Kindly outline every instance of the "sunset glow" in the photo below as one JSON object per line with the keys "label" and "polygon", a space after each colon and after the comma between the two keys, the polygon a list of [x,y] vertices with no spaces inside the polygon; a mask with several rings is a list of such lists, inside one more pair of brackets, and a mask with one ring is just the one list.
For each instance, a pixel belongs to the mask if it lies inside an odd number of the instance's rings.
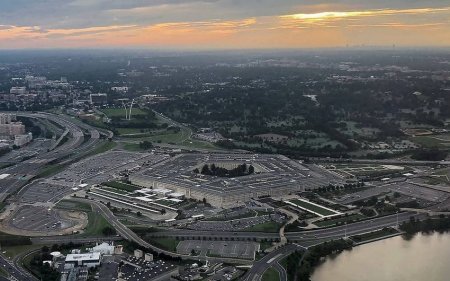
{"label": "sunset glow", "polygon": [[[212,9],[216,8],[212,2],[202,3],[192,2],[187,4],[162,4],[158,6],[133,7],[129,9],[105,9],[100,12],[106,17],[102,20],[91,19],[89,25],[69,24],[70,18],[56,23],[27,25],[7,20],[0,12],[0,48],[23,48],[30,46],[38,48],[61,47],[122,47],[217,48],[262,48],[333,47],[347,45],[405,45],[450,46],[450,7],[423,7],[403,9],[399,8],[369,9],[351,9],[347,6],[343,6],[342,10],[324,10],[305,13],[301,10],[312,10],[309,6],[294,5],[285,8],[291,12],[267,15],[249,11],[247,17],[236,17],[233,10],[227,9],[219,18],[217,13],[207,18],[197,8]],[[81,7],[92,5],[96,1],[75,1],[71,4]],[[318,5],[314,10],[330,8],[326,5]],[[163,20],[171,18],[181,14],[178,20]],[[138,22],[132,17],[143,17]],[[410,33],[404,34],[405,28]]]}

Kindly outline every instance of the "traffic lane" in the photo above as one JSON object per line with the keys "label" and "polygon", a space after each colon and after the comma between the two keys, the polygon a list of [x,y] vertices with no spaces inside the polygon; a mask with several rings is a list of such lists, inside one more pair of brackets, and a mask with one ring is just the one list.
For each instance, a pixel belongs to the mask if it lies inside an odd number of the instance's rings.
{"label": "traffic lane", "polygon": [[282,266],[280,264],[278,260],[273,266],[279,273],[279,277],[280,281],[287,281],[287,274],[286,269]]}
{"label": "traffic lane", "polygon": [[72,242],[73,243],[88,243],[92,242],[111,241],[117,241],[122,240],[124,239],[119,236],[98,237],[84,238],[71,237],[63,236],[52,236],[54,237],[49,237],[31,238],[32,243],[35,244],[49,244],[53,243],[55,244],[68,243]]}
{"label": "traffic lane", "polygon": [[296,251],[302,249],[297,245],[293,244],[289,244],[282,247],[268,254],[259,260],[260,261],[255,262],[251,268],[244,277],[245,281],[257,280],[259,276],[263,274],[265,270],[269,268],[280,260]]}
{"label": "traffic lane", "polygon": [[2,255],[0,255],[0,266],[13,277],[17,280],[22,281],[32,281],[36,280],[36,279],[29,275],[27,275],[23,274],[21,270],[19,270],[15,264]]}
{"label": "traffic lane", "polygon": [[[309,230],[301,232],[289,232],[285,233],[286,237],[314,238],[321,235],[329,235],[335,233],[341,233],[346,231],[357,231],[370,229],[377,228],[387,225],[392,225],[397,223],[397,214],[376,218],[339,226],[314,230]],[[405,221],[409,221],[411,217],[422,220],[428,216],[425,214],[417,214],[409,212],[405,213],[399,213],[398,218],[399,224]]]}
{"label": "traffic lane", "polygon": [[[298,232],[286,232],[285,235],[289,240],[289,237],[304,238],[315,238],[315,236],[328,235],[335,233],[341,233],[345,232],[345,227],[349,231],[373,229],[374,228],[379,228],[380,226],[396,224],[397,220],[397,214],[370,219],[345,225],[319,229],[315,229]],[[248,232],[227,232],[225,231],[221,232],[201,231],[191,230],[176,229],[172,230],[155,233],[155,235],[162,235],[170,237],[177,237],[175,236],[190,238],[216,237],[239,238],[252,238],[263,239],[280,238],[278,233]],[[410,212],[398,213],[399,224],[404,221],[408,221],[412,216],[420,219],[426,218],[426,214],[417,214]]]}

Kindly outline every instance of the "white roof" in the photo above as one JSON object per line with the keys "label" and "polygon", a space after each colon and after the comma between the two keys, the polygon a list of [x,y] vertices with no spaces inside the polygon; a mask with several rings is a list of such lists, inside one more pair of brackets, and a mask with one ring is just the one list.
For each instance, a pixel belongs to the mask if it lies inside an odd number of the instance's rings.
{"label": "white roof", "polygon": [[65,260],[67,262],[75,261],[92,260],[99,260],[100,258],[100,253],[98,252],[94,252],[94,253],[76,254],[68,254]]}
{"label": "white roof", "polygon": [[136,190],[137,193],[147,193],[152,192],[152,190],[147,188],[142,189]]}
{"label": "white roof", "polygon": [[169,194],[168,195],[168,196],[175,197],[183,197],[184,195],[185,194],[174,192]]}
{"label": "white roof", "polygon": [[89,185],[87,184],[81,184],[77,186],[79,186],[79,187],[83,188]]}
{"label": "white roof", "polygon": [[145,202],[149,202],[153,201],[153,200],[147,197],[134,197],[138,200],[140,200]]}
{"label": "white roof", "polygon": [[163,188],[159,189],[153,189],[153,192],[156,193],[164,194],[167,193],[171,193],[172,191],[168,189],[164,189]]}
{"label": "white roof", "polygon": [[0,179],[5,179],[6,178],[11,174],[1,174],[0,177]]}

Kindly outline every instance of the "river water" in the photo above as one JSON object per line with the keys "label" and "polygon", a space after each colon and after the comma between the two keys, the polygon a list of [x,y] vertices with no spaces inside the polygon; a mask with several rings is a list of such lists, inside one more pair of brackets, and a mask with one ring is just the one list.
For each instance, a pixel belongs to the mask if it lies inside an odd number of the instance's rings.
{"label": "river water", "polygon": [[336,256],[327,258],[324,263],[317,267],[311,278],[312,281],[450,281],[450,234],[441,234],[435,233],[427,235],[423,234],[418,234],[409,240],[406,240],[399,236],[356,247],[350,251],[346,251]]}

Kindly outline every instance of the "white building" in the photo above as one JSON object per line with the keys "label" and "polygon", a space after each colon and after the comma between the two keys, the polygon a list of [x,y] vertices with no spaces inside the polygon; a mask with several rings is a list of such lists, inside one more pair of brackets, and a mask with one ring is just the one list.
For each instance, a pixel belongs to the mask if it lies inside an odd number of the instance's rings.
{"label": "white building", "polygon": [[12,87],[10,90],[10,94],[26,94],[27,90],[26,91],[26,87]]}
{"label": "white building", "polygon": [[134,256],[137,258],[143,258],[144,254],[142,250],[138,249],[135,249],[134,252]]}
{"label": "white building", "polygon": [[100,264],[100,259],[101,255],[98,251],[93,253],[79,254],[68,254],[65,260],[65,268],[67,269],[76,267],[85,266],[89,268],[99,266]]}
{"label": "white building", "polygon": [[27,134],[19,135],[15,135],[14,138],[14,145],[20,147],[25,145],[31,141],[33,139],[32,134],[33,133],[29,133]]}
{"label": "white building", "polygon": [[104,242],[101,244],[97,245],[91,249],[91,252],[96,253],[100,253],[103,255],[113,255],[115,250],[115,246],[113,245],[109,245],[108,243]]}

